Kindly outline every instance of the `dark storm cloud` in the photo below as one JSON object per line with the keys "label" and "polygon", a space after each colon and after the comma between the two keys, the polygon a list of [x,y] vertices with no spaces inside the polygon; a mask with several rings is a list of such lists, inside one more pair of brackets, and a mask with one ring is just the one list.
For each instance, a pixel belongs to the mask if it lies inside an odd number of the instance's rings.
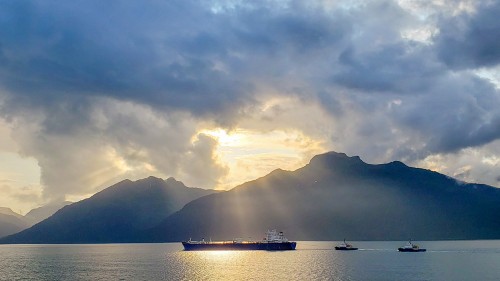
{"label": "dark storm cloud", "polygon": [[[345,17],[341,14],[337,13],[333,14],[328,17],[324,14],[317,10],[310,10],[304,7],[295,7],[286,12],[277,14],[262,7],[258,9],[241,13],[236,15],[239,22],[234,31],[236,41],[240,48],[251,50],[274,56],[289,55],[291,53],[300,57],[308,54],[312,51],[322,50],[325,48],[335,48],[335,44],[342,39],[349,30],[350,23],[344,21]],[[302,10],[301,14],[294,9]]]}
{"label": "dark storm cloud", "polygon": [[[334,64],[331,70],[332,90],[322,92],[323,100],[329,100],[328,96],[338,96],[338,85],[346,88],[351,94],[350,101],[368,116],[362,124],[356,124],[357,128],[355,135],[360,138],[370,139],[378,144],[369,144],[368,153],[381,154],[390,151],[400,159],[421,159],[432,153],[444,153],[455,152],[468,147],[478,147],[500,138],[500,93],[494,85],[470,72],[456,72],[438,59],[442,47],[439,41],[434,45],[404,38],[400,35],[408,25],[415,24],[411,17],[393,3],[382,1],[363,8],[353,13],[359,16],[360,21],[353,25],[353,34],[364,34],[360,36],[351,35],[350,46],[344,49],[338,57],[338,64]],[[489,38],[476,44],[486,46],[492,42]],[[399,142],[410,135],[414,135],[415,139],[405,142]],[[401,135],[391,133],[392,128],[405,133]],[[393,101],[398,99],[398,105],[387,108]],[[380,118],[380,112],[386,111],[386,115]],[[373,14],[384,15],[378,18]],[[394,140],[387,140],[387,136]]]}
{"label": "dark storm cloud", "polygon": [[274,63],[269,67],[258,63],[270,58],[289,60],[295,56],[307,58],[308,51],[331,46],[342,37],[345,30],[341,20],[334,21],[319,12],[304,8],[300,14],[292,8],[286,11],[274,11],[261,7],[242,8],[218,13],[211,12],[207,2],[185,1],[151,2],[147,4],[130,1],[115,3],[104,3],[97,1],[58,2],[54,1],[26,1],[22,2],[2,2],[0,41],[0,81],[9,92],[14,93],[17,101],[44,104],[56,102],[69,96],[105,96],[125,100],[130,100],[158,107],[186,110],[196,115],[226,111],[252,102],[255,76],[282,75],[287,71],[283,61]]}
{"label": "dark storm cloud", "polygon": [[405,126],[415,128],[425,139],[425,147],[430,151],[427,153],[454,152],[464,148],[484,145],[500,137],[500,113],[497,107],[500,103],[500,96],[497,89],[492,85],[483,80],[465,73],[449,75],[436,80],[427,94],[410,102],[401,109],[396,119],[401,121]]}
{"label": "dark storm cloud", "polygon": [[369,51],[359,53],[353,48],[345,50],[339,57],[340,66],[343,70],[333,76],[333,80],[340,85],[354,89],[369,92],[384,92],[404,94],[419,94],[428,91],[434,81],[442,74],[444,70],[442,66],[434,62],[432,50],[427,47],[417,43],[411,43],[399,42],[394,44],[387,44]]}
{"label": "dark storm cloud", "polygon": [[454,68],[465,68],[488,67],[500,64],[500,22],[497,17],[500,13],[500,1],[478,1],[477,13],[469,14],[463,14],[453,17],[443,17],[439,23],[440,32],[435,39],[440,57],[445,63]]}
{"label": "dark storm cloud", "polygon": [[338,56],[338,61],[331,69],[333,83],[352,89],[367,92],[382,92],[404,94],[417,94],[427,90],[429,83],[438,75],[443,72],[443,67],[434,62],[433,50],[421,43],[403,39],[401,34],[404,29],[416,25],[417,21],[409,12],[404,10],[396,3],[392,1],[369,1],[366,5],[351,12],[349,20],[353,25],[353,29],[349,36],[349,45],[343,49]]}
{"label": "dark storm cloud", "polygon": [[119,5],[92,1],[65,3],[46,1],[2,2],[0,41],[0,81],[7,90],[15,94],[17,98],[44,104],[58,101],[66,96],[106,96],[158,106],[186,109],[198,114],[221,111],[237,104],[248,102],[251,85],[235,76],[215,69],[216,57],[204,56],[203,52],[196,54],[190,49],[177,48],[172,42],[182,45],[196,38],[199,48],[213,49],[217,56],[224,56],[226,51],[218,38],[203,39],[204,29],[212,25],[212,15],[188,1],[171,1],[167,3],[156,2],[148,6],[129,1]]}
{"label": "dark storm cloud", "polygon": [[[218,119],[228,123],[242,107],[255,102],[256,87],[264,83],[280,91],[296,94],[306,98],[320,98],[326,110],[338,115],[345,111],[337,94],[339,87],[354,93],[349,97],[367,111],[371,104],[386,103],[395,96],[423,96],[412,100],[412,107],[404,104],[395,121],[428,136],[430,151],[451,151],[470,146],[481,145],[498,137],[496,110],[487,106],[498,103],[498,91],[487,82],[469,73],[454,74],[438,58],[447,49],[452,57],[480,58],[492,55],[498,36],[488,36],[500,29],[493,15],[500,5],[480,5],[477,14],[455,18],[441,18],[441,32],[433,45],[403,38],[400,33],[407,28],[418,27],[418,20],[393,1],[370,1],[347,10],[338,8],[326,11],[301,1],[278,2],[264,1],[231,5],[225,2],[187,1],[151,2],[147,4],[125,1],[119,4],[89,1],[73,2],[1,2],[0,58],[0,82],[10,94],[2,111],[5,117],[21,103],[29,108],[43,105],[49,114],[42,125],[47,132],[60,132],[89,123],[93,98],[102,96],[141,103],[158,109],[185,110],[196,116],[231,114]],[[478,47],[476,53],[449,39],[457,36]],[[450,31],[455,21],[465,22],[455,34]],[[428,122],[426,115],[442,122]],[[376,91],[390,96],[371,96]],[[454,52],[459,46],[464,52]]]}

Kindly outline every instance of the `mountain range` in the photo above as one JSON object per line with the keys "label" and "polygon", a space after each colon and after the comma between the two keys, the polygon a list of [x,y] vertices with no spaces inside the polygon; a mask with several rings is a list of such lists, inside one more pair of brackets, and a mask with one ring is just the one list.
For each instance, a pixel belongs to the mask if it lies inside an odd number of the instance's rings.
{"label": "mountain range", "polygon": [[268,228],[279,228],[291,239],[302,240],[403,240],[412,238],[422,240],[461,239],[500,239],[500,189],[486,185],[465,183],[433,171],[409,167],[398,161],[385,164],[367,164],[358,157],[350,157],[342,153],[330,152],[312,158],[309,164],[295,171],[276,170],[261,178],[243,184],[225,192],[219,192],[187,187],[172,178],[164,180],[152,177],[134,182],[126,180],[116,184],[84,200],[65,207],[49,218],[22,232],[0,239],[0,243],[93,243],[116,242],[174,242],[191,238],[196,240],[209,237],[214,240],[232,239],[236,237],[259,239]]}
{"label": "mountain range", "polygon": [[217,191],[197,188],[188,188],[182,183],[172,178],[165,180],[153,177],[136,181],[124,180],[88,198],[64,207],[58,211],[54,215],[30,228],[13,235],[0,239],[0,243],[100,243],[129,242],[140,231],[156,225],[172,213],[178,210],[187,203],[199,197],[213,193]]}
{"label": "mountain range", "polygon": [[31,210],[24,216],[13,211],[9,208],[4,207],[0,207],[0,237],[2,237],[22,231],[39,222],[44,220],[52,215],[57,211],[63,207],[72,203],[68,201],[63,201],[61,202],[52,202],[48,204]]}
{"label": "mountain range", "polygon": [[200,198],[191,202],[157,226],[146,233],[143,239],[147,241],[178,241],[190,238],[197,239],[209,237],[216,240],[250,236],[258,239],[267,228],[280,228],[291,238],[299,240],[339,240],[346,238],[353,240],[405,240],[410,238],[431,240],[452,239],[500,239],[500,189],[480,184],[468,184],[429,170],[409,167],[400,162],[376,165],[367,164],[358,157],[350,157],[341,153],[330,152],[313,158],[308,165],[295,171],[277,170],[266,176],[239,186],[229,191]]}
{"label": "mountain range", "polygon": [[30,226],[28,221],[21,215],[12,211],[10,208],[0,207],[0,237],[6,236],[20,231]]}
{"label": "mountain range", "polygon": [[52,202],[46,205],[33,209],[27,213],[24,217],[30,224],[31,225],[33,225],[46,219],[51,216],[59,210],[65,206],[72,204],[74,202],[66,201],[60,201],[56,202]]}

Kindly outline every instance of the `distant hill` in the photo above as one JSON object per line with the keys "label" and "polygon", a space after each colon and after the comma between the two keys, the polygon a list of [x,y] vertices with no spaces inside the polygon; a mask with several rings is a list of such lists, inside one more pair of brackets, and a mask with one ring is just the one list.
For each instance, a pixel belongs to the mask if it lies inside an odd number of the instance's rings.
{"label": "distant hill", "polygon": [[12,210],[12,209],[5,207],[0,207],[0,214],[12,216],[16,217],[20,219],[23,219],[23,217],[22,215],[17,213],[13,211]]}
{"label": "distant hill", "polygon": [[9,208],[4,207],[0,207],[0,238],[20,231],[29,227],[29,223],[25,220],[23,216],[19,214],[14,212]]}
{"label": "distant hill", "polygon": [[0,237],[2,237],[16,233],[28,228],[33,225],[49,217],[64,206],[70,204],[71,202],[64,201],[66,202],[53,203],[34,209],[29,212],[24,216],[14,212],[9,208],[4,207],[0,207]]}
{"label": "distant hill", "polygon": [[237,237],[260,239],[264,231],[270,228],[282,229],[289,238],[300,240],[337,240],[345,238],[352,240],[404,240],[412,238],[420,240],[459,239],[500,239],[500,189],[480,184],[467,184],[438,173],[423,169],[409,167],[400,162],[377,165],[366,164],[358,157],[349,157],[341,153],[330,152],[313,158],[308,165],[295,171],[277,170],[262,178],[246,183],[227,192],[210,195],[194,200],[143,235],[143,241],[179,241],[190,238],[197,239],[209,237],[213,239],[230,239]]}
{"label": "distant hill", "polygon": [[72,204],[74,202],[65,201],[61,201],[63,202],[55,202],[33,209],[27,213],[24,217],[28,221],[29,221],[31,225],[33,225],[44,220],[52,215],[65,206]]}
{"label": "distant hill", "polygon": [[154,226],[191,200],[216,192],[212,190],[207,190],[196,188],[188,188],[182,183],[172,178],[166,180],[150,177],[136,181],[124,180],[84,200],[64,207],[49,218],[19,233],[0,239],[0,243],[99,243],[131,241],[138,231]]}

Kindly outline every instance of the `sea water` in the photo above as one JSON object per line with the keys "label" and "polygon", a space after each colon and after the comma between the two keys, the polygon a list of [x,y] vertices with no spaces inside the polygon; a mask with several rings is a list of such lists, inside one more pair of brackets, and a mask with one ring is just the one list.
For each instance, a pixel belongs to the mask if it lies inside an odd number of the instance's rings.
{"label": "sea water", "polygon": [[427,248],[427,252],[419,253],[399,253],[397,247],[404,245],[406,241],[376,242],[349,242],[361,249],[357,251],[337,251],[333,249],[337,242],[299,241],[295,251],[216,251],[194,252],[183,251],[181,243],[151,244],[110,244],[88,245],[0,245],[0,280],[243,280],[500,280],[500,239],[486,241],[427,241],[417,242],[422,248]]}

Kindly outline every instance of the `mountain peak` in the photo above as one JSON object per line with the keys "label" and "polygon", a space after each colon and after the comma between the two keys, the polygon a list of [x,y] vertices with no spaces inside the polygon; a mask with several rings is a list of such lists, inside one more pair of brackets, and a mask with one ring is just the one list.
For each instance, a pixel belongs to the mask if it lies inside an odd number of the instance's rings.
{"label": "mountain peak", "polygon": [[10,215],[15,216],[21,216],[21,215],[15,212],[11,209],[7,207],[0,207],[0,214]]}
{"label": "mountain peak", "polygon": [[176,180],[174,177],[170,177],[166,179],[164,179],[157,177],[154,176],[150,176],[148,177],[137,181],[142,181],[152,183],[159,183],[163,184],[165,183],[169,185],[180,185],[178,184],[185,185],[180,181]]}
{"label": "mountain peak", "polygon": [[397,167],[408,167],[407,165],[400,161],[393,161],[387,164],[388,165],[389,165]]}
{"label": "mountain peak", "polygon": [[180,183],[180,181],[177,181],[174,177],[170,177],[165,180],[167,183]]}
{"label": "mountain peak", "polygon": [[215,191],[196,188],[187,188],[180,182],[176,184],[166,183],[162,178],[150,177],[134,181],[125,180],[111,186],[88,198],[63,208],[50,217],[23,231],[8,237],[0,239],[0,243],[10,241],[9,243],[46,243],[94,243],[135,241],[139,231],[147,229],[156,225],[171,214],[179,210],[187,203],[203,196],[215,193]]}
{"label": "mountain peak", "polygon": [[333,164],[344,164],[342,163],[351,164],[355,164],[364,163],[359,156],[351,156],[351,157],[344,153],[334,152],[336,151],[331,151],[326,153],[317,155],[312,158],[310,162],[310,164],[326,164],[324,163]]}
{"label": "mountain peak", "polygon": [[155,187],[163,186],[165,183],[165,181],[161,178],[153,176],[149,176],[149,177],[136,180],[126,184],[129,186],[135,186],[135,184],[140,184],[137,186],[140,186],[144,188]]}
{"label": "mountain peak", "polygon": [[11,209],[7,207],[0,207],[0,212],[13,212],[12,209]]}
{"label": "mountain peak", "polygon": [[51,216],[59,210],[68,205],[72,204],[74,202],[66,201],[54,201],[46,205],[33,209],[26,214],[25,217],[31,224],[35,224]]}
{"label": "mountain peak", "polygon": [[165,181],[161,178],[153,176],[150,176],[142,180],[149,181]]}

